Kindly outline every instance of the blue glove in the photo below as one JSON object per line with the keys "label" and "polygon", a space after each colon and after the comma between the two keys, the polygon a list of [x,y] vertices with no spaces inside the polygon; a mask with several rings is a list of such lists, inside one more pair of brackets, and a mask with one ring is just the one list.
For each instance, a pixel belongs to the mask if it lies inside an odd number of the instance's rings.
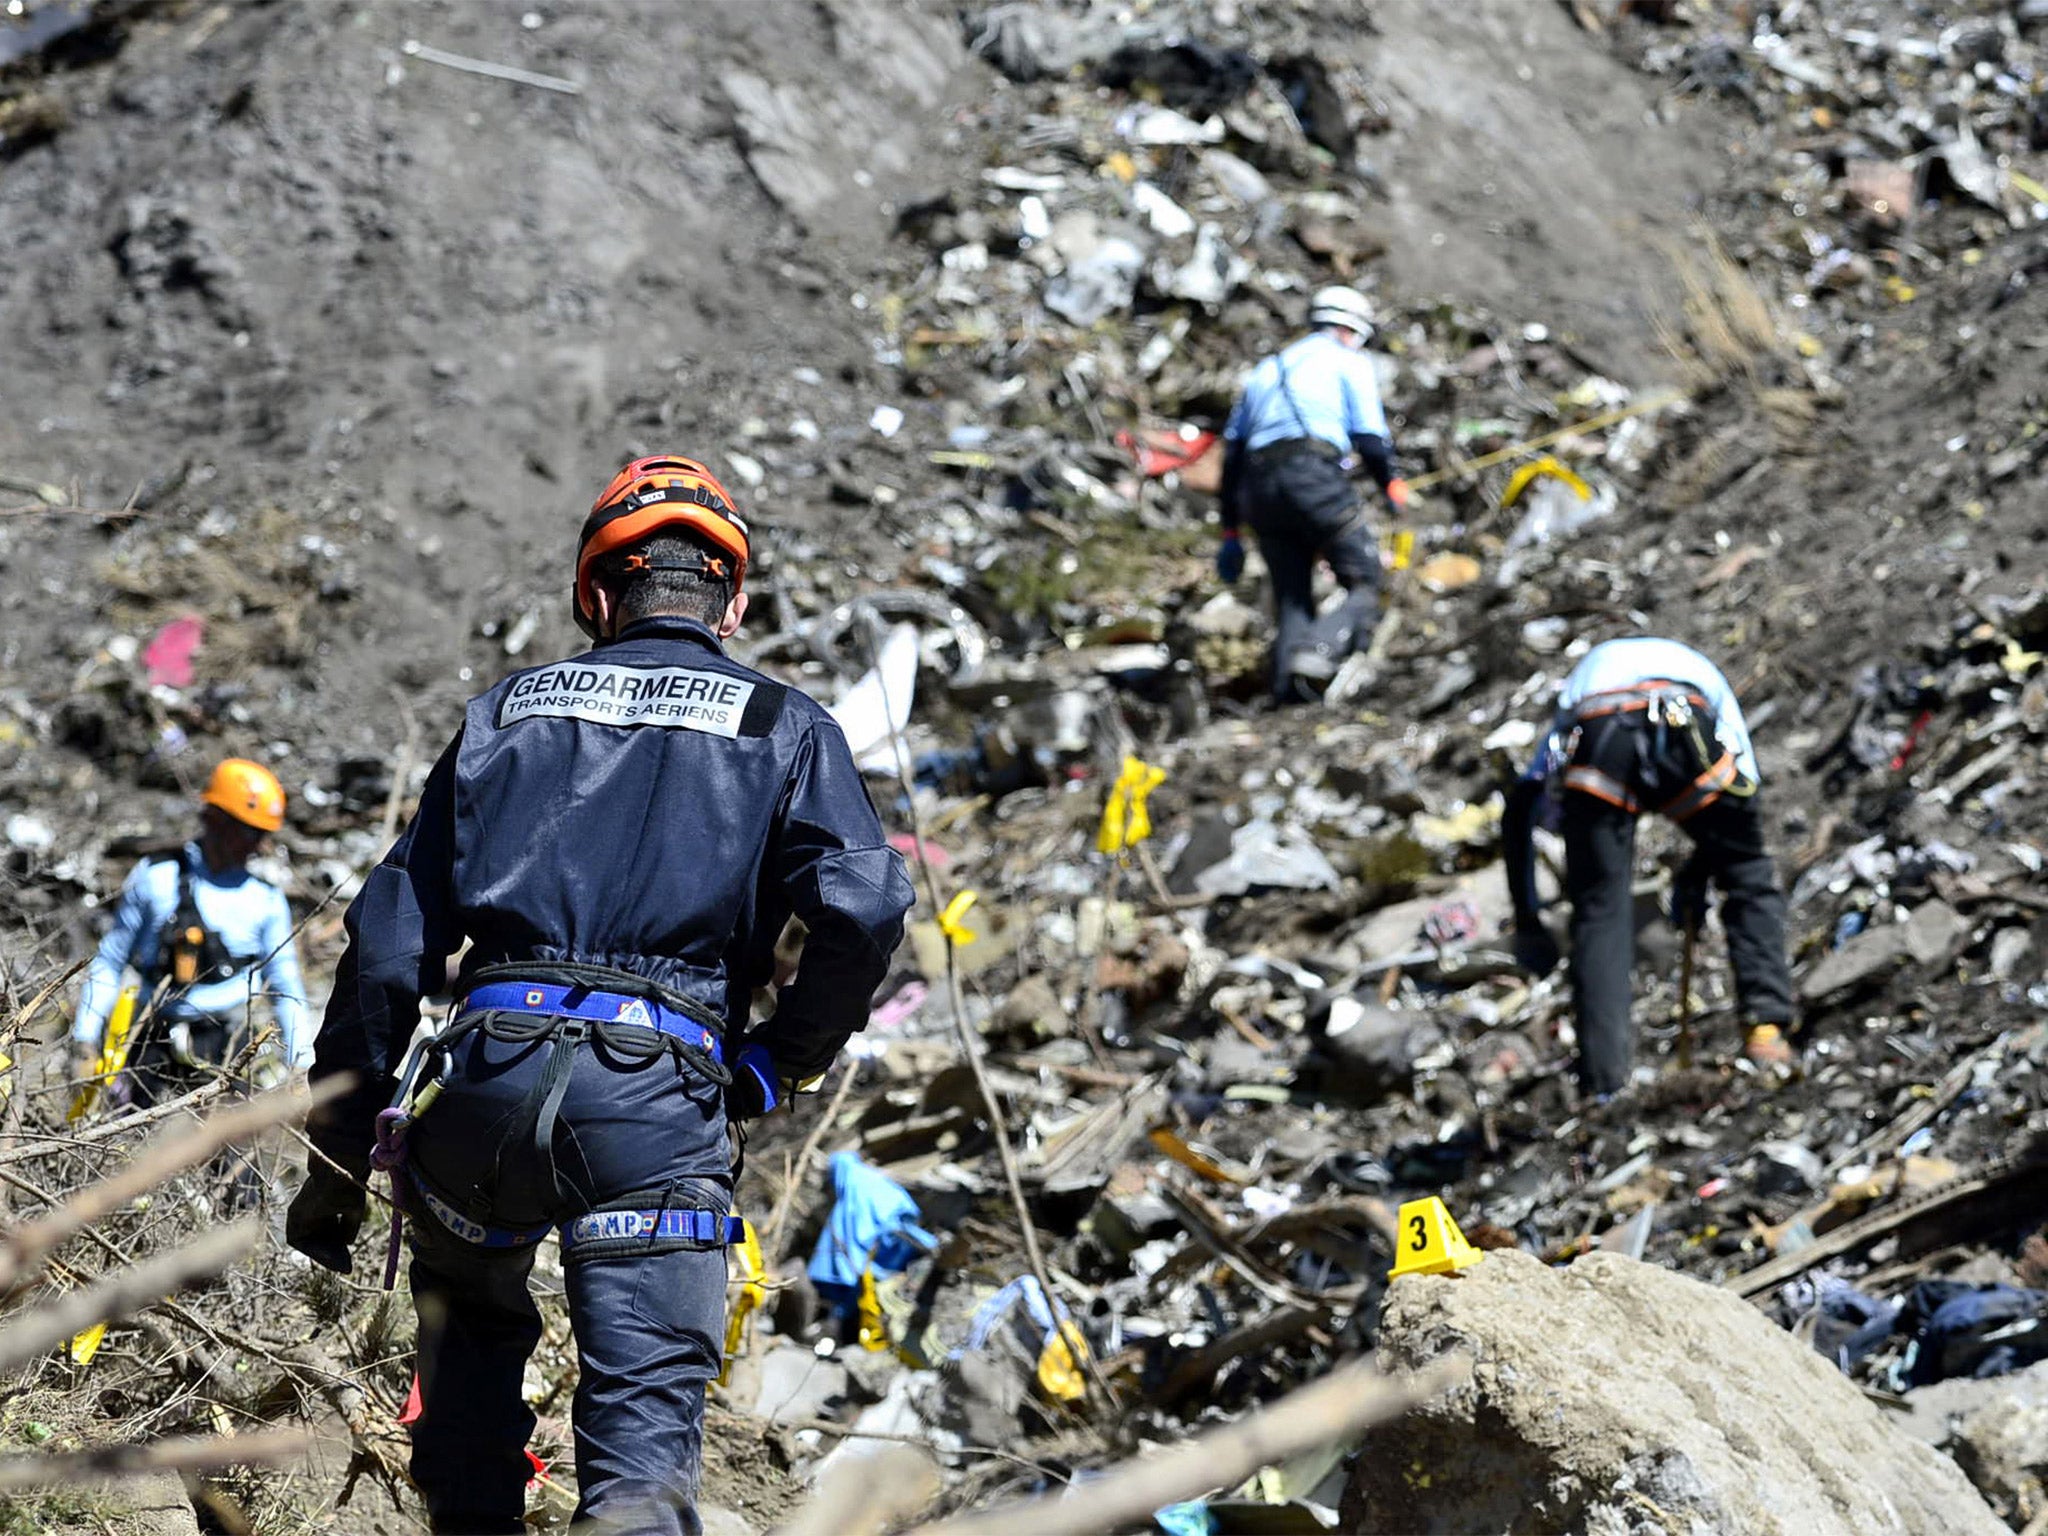
{"label": "blue glove", "polygon": [[1240,537],[1233,531],[1224,534],[1217,551],[1216,566],[1220,578],[1226,584],[1235,584],[1241,576],[1245,562],[1245,552]]}
{"label": "blue glove", "polygon": [[1696,932],[1704,925],[1708,912],[1710,891],[1708,876],[1689,867],[1680,871],[1670,890],[1669,917],[1672,924],[1680,933]]}
{"label": "blue glove", "polygon": [[760,1044],[750,1044],[742,1051],[733,1065],[733,1081],[726,1091],[727,1118],[737,1121],[753,1119],[774,1109],[783,1098],[781,1084],[768,1050]]}

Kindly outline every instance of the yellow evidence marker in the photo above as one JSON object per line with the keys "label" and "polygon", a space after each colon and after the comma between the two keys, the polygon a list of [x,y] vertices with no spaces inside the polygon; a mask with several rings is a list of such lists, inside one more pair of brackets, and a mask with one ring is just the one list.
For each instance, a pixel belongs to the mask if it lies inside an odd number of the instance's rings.
{"label": "yellow evidence marker", "polygon": [[1428,1197],[1401,1205],[1397,1222],[1397,1257],[1388,1279],[1410,1274],[1451,1274],[1477,1264],[1486,1256],[1467,1241],[1439,1197]]}

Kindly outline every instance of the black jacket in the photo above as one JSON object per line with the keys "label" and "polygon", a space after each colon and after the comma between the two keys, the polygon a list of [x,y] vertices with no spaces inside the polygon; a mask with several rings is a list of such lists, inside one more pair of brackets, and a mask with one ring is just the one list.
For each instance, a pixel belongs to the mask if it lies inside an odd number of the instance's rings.
{"label": "black jacket", "polygon": [[520,960],[600,963],[696,997],[729,1021],[728,1060],[746,1024],[751,990],[771,978],[775,943],[792,913],[808,928],[798,973],[780,992],[776,1014],[755,1032],[785,1079],[818,1074],[865,1021],[914,897],[899,854],[889,848],[839,727],[815,701],[727,658],[705,625],[664,617],[630,625],[618,639],[572,659],[516,673],[470,703],[463,726],[432,771],[413,822],[361,888],[345,917],[349,940],[316,1045],[315,1079],[350,1070],[363,1080],[313,1127],[317,1144],[343,1166],[360,1172],[424,997],[440,989],[447,959],[468,939],[464,970]]}

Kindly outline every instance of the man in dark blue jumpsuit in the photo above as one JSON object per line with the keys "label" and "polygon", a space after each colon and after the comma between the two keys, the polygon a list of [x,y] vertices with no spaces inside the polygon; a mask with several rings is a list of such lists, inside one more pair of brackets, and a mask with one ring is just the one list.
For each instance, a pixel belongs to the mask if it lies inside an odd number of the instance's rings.
{"label": "man in dark blue jumpsuit", "polygon": [[[429,778],[415,819],[357,896],[311,1076],[356,1073],[356,1087],[311,1127],[318,1152],[288,1223],[288,1240],[317,1261],[346,1273],[374,1148],[410,1214],[421,1399],[412,1466],[437,1532],[520,1532],[533,1416],[522,1401],[522,1372],[543,1328],[527,1284],[538,1239],[560,1226],[568,1302],[582,1367],[573,1410],[582,1516],[609,1518],[620,1530],[694,1534],[704,1388],[720,1368],[732,1184],[727,1129],[821,1073],[865,1019],[913,898],[836,725],[816,702],[726,658],[720,646],[743,618],[747,533],[717,480],[691,460],[655,458],[628,465],[601,496],[584,528],[574,590],[577,621],[600,643],[578,658],[517,673],[477,699]],[[770,1018],[747,1034],[750,991],[771,979],[775,943],[792,914],[807,926],[802,959]],[[467,940],[453,1020],[399,1076],[423,998],[441,987],[446,960]]]}

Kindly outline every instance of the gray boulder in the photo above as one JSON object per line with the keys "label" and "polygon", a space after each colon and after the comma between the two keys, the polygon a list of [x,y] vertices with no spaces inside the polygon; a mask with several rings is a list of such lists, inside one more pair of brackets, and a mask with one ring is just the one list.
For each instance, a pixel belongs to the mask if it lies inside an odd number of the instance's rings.
{"label": "gray boulder", "polygon": [[1955,1379],[1907,1393],[1910,1410],[1901,1427],[1950,1455],[1995,1510],[2019,1529],[2048,1509],[2048,1360],[2011,1374],[1982,1380]]}
{"label": "gray boulder", "polygon": [[1340,1529],[1357,1532],[1586,1533],[1615,1536],[1997,1536],[2004,1527],[1950,1461],[1898,1429],[1830,1364],[1732,1295],[1669,1271],[1610,1254],[1592,1254],[1561,1270],[1509,1250],[1455,1277],[1407,1277],[1389,1286],[1381,1318],[1380,1363],[1390,1370],[1410,1370],[1453,1348],[1467,1349],[1477,1361],[1471,1385],[1367,1437],[1347,1489]]}

